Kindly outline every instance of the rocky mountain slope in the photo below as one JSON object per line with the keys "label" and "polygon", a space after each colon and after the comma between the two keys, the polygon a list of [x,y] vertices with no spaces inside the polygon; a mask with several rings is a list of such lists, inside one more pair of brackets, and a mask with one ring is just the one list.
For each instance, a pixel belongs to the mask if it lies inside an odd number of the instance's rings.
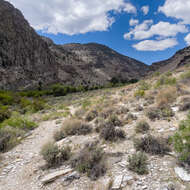
{"label": "rocky mountain slope", "polygon": [[140,62],[125,56],[121,55],[109,48],[105,46],[97,44],[88,44],[82,45],[78,44],[56,45],[50,40],[39,36],[30,26],[20,11],[16,9],[9,3],[3,0],[1,0],[0,3],[0,88],[16,89],[37,87],[39,83],[45,85],[57,82],[60,82],[65,84],[80,85],[105,85],[114,77],[119,78],[125,81],[136,78],[138,79],[144,76],[148,69],[148,66]]}
{"label": "rocky mountain slope", "polygon": [[99,44],[94,43],[84,44],[75,44],[57,45],[53,44],[50,40],[43,38],[48,42],[50,48],[54,54],[56,58],[59,65],[58,70],[58,77],[61,82],[73,84],[78,85],[103,85],[107,83],[115,77],[121,81],[127,81],[133,79],[138,79],[144,77],[148,70],[149,70],[148,66],[136,60],[120,54],[106,46]]}
{"label": "rocky mountain slope", "polygon": [[21,87],[26,87],[37,86],[40,81],[45,84],[54,83],[57,79],[57,69],[55,59],[48,47],[48,46],[36,33],[30,26],[23,16],[21,12],[13,7],[11,4],[3,0],[1,0],[0,3],[0,87],[3,88],[17,89]]}
{"label": "rocky mountain slope", "polygon": [[187,47],[183,49],[178,51],[175,55],[170,58],[166,60],[154,63],[151,65],[151,69],[154,71],[159,70],[157,71],[164,72],[171,71],[180,67],[186,65],[190,63],[190,46],[188,47]]}

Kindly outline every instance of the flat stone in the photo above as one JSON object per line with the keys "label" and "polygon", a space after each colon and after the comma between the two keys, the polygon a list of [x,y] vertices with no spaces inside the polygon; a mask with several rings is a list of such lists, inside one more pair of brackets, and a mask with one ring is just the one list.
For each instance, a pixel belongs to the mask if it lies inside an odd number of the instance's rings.
{"label": "flat stone", "polygon": [[113,182],[112,189],[112,190],[116,190],[120,189],[123,179],[123,175],[119,175],[117,176],[116,176]]}
{"label": "flat stone", "polygon": [[180,167],[177,167],[173,170],[175,170],[175,172],[181,180],[189,182],[187,181],[190,181],[190,175],[187,171]]}
{"label": "flat stone", "polygon": [[67,169],[66,169],[54,172],[55,173],[51,173],[42,178],[41,181],[44,185],[45,184],[53,181],[59,177],[67,174],[73,171],[73,169],[69,168]]}

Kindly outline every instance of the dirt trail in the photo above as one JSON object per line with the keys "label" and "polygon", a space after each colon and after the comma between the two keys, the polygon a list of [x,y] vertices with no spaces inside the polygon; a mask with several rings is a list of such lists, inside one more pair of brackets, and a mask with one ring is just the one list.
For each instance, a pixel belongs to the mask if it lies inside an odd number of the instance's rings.
{"label": "dirt trail", "polygon": [[0,190],[34,190],[43,189],[39,180],[42,170],[39,170],[39,167],[43,165],[43,160],[39,154],[41,148],[47,141],[51,140],[53,135],[54,131],[58,129],[56,125],[55,121],[47,121],[41,123],[38,128],[33,131],[31,135],[24,140],[17,146],[12,150],[4,154],[2,162],[0,166]]}

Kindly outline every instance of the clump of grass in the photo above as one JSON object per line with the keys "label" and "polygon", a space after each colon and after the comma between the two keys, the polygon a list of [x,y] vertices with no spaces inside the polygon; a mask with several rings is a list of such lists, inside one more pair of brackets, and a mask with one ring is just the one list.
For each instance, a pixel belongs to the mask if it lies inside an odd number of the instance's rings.
{"label": "clump of grass", "polygon": [[126,117],[125,118],[125,122],[128,123],[132,122],[133,120],[137,120],[137,116],[131,113],[128,113]]}
{"label": "clump of grass", "polygon": [[11,112],[9,111],[9,107],[7,106],[0,106],[0,123],[7,119],[11,117]]}
{"label": "clump of grass", "polygon": [[137,153],[136,153],[131,156],[128,157],[128,163],[129,161],[128,168],[128,169],[135,172],[140,175],[147,174],[148,174],[148,170],[147,163],[148,158],[147,158],[146,154],[145,154],[141,152]]}
{"label": "clump of grass", "polygon": [[155,87],[155,88],[159,88],[160,86],[167,85],[176,85],[176,81],[177,83],[176,78],[172,77],[169,77],[165,75],[162,75],[158,81],[156,82]]}
{"label": "clump of grass", "polygon": [[85,135],[91,132],[92,130],[92,128],[86,123],[80,120],[74,119],[72,120],[68,120],[64,121],[63,128],[64,134],[68,136],[69,135]]}
{"label": "clump of grass", "polygon": [[108,123],[113,126],[122,126],[122,123],[116,114],[112,114],[108,119]]}
{"label": "clump of grass", "polygon": [[150,89],[151,87],[151,85],[145,81],[143,80],[142,79],[139,83],[139,85],[138,89],[140,90],[144,90],[145,91]]}
{"label": "clump of grass", "polygon": [[13,93],[6,91],[0,91],[0,104],[5,105],[12,105],[14,102],[14,97]]}
{"label": "clump of grass", "polygon": [[37,127],[38,126],[35,122],[31,121],[25,117],[17,113],[14,113],[11,117],[0,124],[0,127],[4,127],[9,126],[15,128],[21,129],[25,131],[31,130]]}
{"label": "clump of grass", "polygon": [[134,96],[138,98],[140,98],[144,97],[145,93],[145,92],[146,91],[142,90],[139,89],[135,91]]}
{"label": "clump of grass", "polygon": [[48,143],[43,146],[41,152],[41,156],[42,154],[43,158],[46,162],[48,168],[52,167],[56,167],[62,165],[63,162],[69,160],[69,159],[71,155],[71,151],[70,147],[62,147],[61,149],[55,144],[51,142],[52,143]]}
{"label": "clump of grass", "polygon": [[71,112],[66,111],[64,112],[55,112],[49,113],[43,116],[42,119],[43,121],[54,120],[67,117],[70,113]]}
{"label": "clump of grass", "polygon": [[93,180],[95,180],[102,176],[106,173],[105,156],[105,154],[101,148],[100,148],[95,144],[87,144],[75,157],[71,162],[71,166],[77,170],[81,173],[86,173],[88,177],[89,177]]}
{"label": "clump of grass", "polygon": [[138,133],[145,133],[150,129],[150,125],[144,120],[143,120],[139,122],[138,122],[136,126],[135,131]]}
{"label": "clump of grass", "polygon": [[161,138],[157,138],[150,135],[143,137],[139,139],[135,139],[134,144],[137,151],[141,151],[152,154],[161,155],[167,154],[170,150],[170,149],[167,143],[166,139]]}
{"label": "clump of grass", "polygon": [[186,72],[182,74],[181,74],[180,78],[183,80],[190,79],[190,71],[188,71]]}
{"label": "clump of grass", "polygon": [[190,110],[190,98],[184,98],[181,103],[180,107],[179,108],[180,111],[185,111]]}

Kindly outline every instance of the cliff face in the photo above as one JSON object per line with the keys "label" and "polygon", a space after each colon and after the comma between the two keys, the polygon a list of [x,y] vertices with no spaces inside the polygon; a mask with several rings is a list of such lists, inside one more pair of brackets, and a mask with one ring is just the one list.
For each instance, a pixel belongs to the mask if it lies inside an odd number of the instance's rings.
{"label": "cliff face", "polygon": [[17,89],[22,88],[29,88],[35,86],[37,86],[40,81],[44,84],[54,83],[57,79],[57,68],[56,64],[55,59],[48,47],[47,43],[42,40],[30,26],[23,16],[21,12],[13,7],[11,4],[5,1],[1,0],[0,3],[0,87],[3,88]]}
{"label": "cliff face", "polygon": [[156,71],[156,70],[162,72],[172,71],[173,70],[190,63],[190,46],[185,48],[181,50],[180,50],[173,56],[167,60],[166,60],[159,62],[153,63],[151,66],[151,70]]}
{"label": "cliff face", "polygon": [[37,87],[39,83],[45,86],[57,82],[74,85],[105,85],[113,78],[117,78],[125,81],[133,79],[138,79],[146,75],[146,74],[149,69],[150,68],[141,62],[120,54],[113,50],[103,45],[93,43],[87,44],[78,44],[56,45],[49,39],[38,35],[25,19],[21,12],[9,3],[3,0],[1,0],[0,3],[0,89],[27,89]]}

